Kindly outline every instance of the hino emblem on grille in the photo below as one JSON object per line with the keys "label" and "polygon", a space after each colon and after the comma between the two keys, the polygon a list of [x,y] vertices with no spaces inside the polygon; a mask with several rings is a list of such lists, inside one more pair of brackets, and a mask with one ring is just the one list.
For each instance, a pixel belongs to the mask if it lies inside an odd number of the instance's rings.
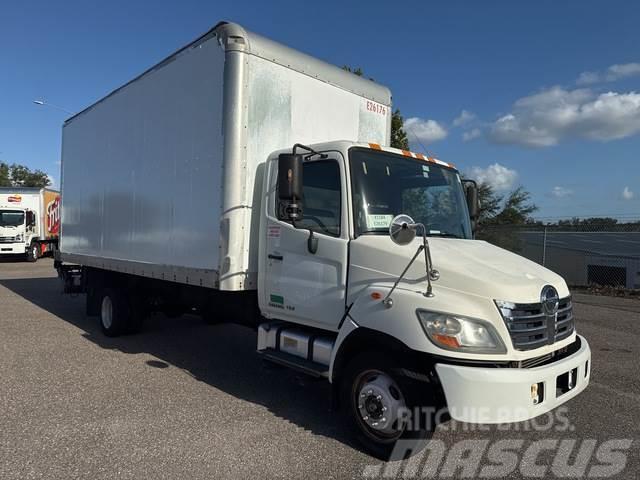
{"label": "hino emblem on grille", "polygon": [[552,345],[555,341],[557,316],[559,305],[559,296],[557,290],[552,286],[548,285],[543,288],[541,294],[541,303],[542,309],[546,316],[547,322],[547,343]]}
{"label": "hino emblem on grille", "polygon": [[559,306],[559,296],[557,290],[553,286],[547,285],[542,289],[541,296],[541,303],[545,314],[549,316],[553,316],[557,313]]}

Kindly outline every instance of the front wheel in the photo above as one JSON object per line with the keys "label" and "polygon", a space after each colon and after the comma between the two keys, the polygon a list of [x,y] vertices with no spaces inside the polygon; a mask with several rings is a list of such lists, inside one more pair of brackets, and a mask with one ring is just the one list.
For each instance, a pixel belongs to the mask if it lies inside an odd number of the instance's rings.
{"label": "front wheel", "polygon": [[26,253],[26,257],[27,261],[32,263],[37,261],[39,257],[40,252],[40,248],[39,244],[35,243],[32,243]]}
{"label": "front wheel", "polygon": [[425,447],[432,425],[429,420],[433,403],[429,389],[430,385],[415,381],[401,375],[403,365],[393,357],[385,355],[364,353],[356,357],[346,369],[341,385],[342,399],[342,410],[360,442],[370,453],[384,460],[389,460],[397,441],[402,441],[403,452],[410,450],[414,453]]}

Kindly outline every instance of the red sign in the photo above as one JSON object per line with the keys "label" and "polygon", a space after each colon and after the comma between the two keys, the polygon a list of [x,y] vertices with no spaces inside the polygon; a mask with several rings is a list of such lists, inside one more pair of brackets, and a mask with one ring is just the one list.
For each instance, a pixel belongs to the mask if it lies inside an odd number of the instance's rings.
{"label": "red sign", "polygon": [[60,229],[60,197],[58,196],[46,206],[46,217],[47,229],[48,233],[53,234],[58,234]]}
{"label": "red sign", "polygon": [[22,198],[21,195],[15,194],[14,195],[10,195],[8,198],[8,202],[13,203],[21,203]]}

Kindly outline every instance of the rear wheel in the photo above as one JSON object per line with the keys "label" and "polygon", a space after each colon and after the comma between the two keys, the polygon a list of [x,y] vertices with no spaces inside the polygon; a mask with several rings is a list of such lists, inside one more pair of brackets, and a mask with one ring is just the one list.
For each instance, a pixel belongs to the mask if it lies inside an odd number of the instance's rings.
{"label": "rear wheel", "polygon": [[396,444],[400,440],[404,442],[401,448],[410,450],[414,453],[422,449],[426,444],[431,424],[426,417],[432,412],[421,408],[433,406],[432,396],[429,391],[430,385],[410,379],[400,374],[403,365],[392,356],[372,353],[364,353],[354,358],[346,370],[341,384],[343,412],[361,444],[372,454],[384,460],[388,460]]}
{"label": "rear wheel", "polygon": [[105,335],[109,337],[114,337],[125,333],[130,322],[131,314],[131,310],[128,304],[127,299],[125,294],[119,290],[111,288],[105,288],[102,292],[100,303],[100,321],[102,330]]}
{"label": "rear wheel", "polygon": [[32,263],[37,261],[40,255],[40,247],[38,243],[32,243],[26,253],[26,258],[28,262],[32,262]]}

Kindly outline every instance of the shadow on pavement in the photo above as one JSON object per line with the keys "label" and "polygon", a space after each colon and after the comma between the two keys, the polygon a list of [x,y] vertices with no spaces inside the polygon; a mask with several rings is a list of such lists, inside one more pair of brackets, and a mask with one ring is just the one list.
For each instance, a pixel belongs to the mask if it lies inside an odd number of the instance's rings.
{"label": "shadow on pavement", "polygon": [[0,264],[5,263],[26,263],[25,256],[22,254],[3,254],[0,258]]}
{"label": "shadow on pavement", "polygon": [[101,332],[98,318],[85,316],[84,295],[73,297],[61,294],[61,286],[57,278],[0,279],[1,285],[61,319],[74,325],[84,331],[83,336],[103,348],[115,350],[130,354],[147,353],[159,359],[144,361],[150,368],[161,369],[173,366],[187,371],[196,379],[243,400],[264,406],[272,413],[316,434],[330,437],[355,448],[360,449],[352,440],[349,432],[341,425],[338,414],[330,411],[330,386],[326,381],[314,379],[281,367],[273,366],[261,360],[255,352],[256,344],[256,333],[247,328],[231,324],[207,325],[197,317],[188,315],[175,319],[169,319],[161,315],[155,315],[148,319],[141,334],[112,338],[105,337]]}

